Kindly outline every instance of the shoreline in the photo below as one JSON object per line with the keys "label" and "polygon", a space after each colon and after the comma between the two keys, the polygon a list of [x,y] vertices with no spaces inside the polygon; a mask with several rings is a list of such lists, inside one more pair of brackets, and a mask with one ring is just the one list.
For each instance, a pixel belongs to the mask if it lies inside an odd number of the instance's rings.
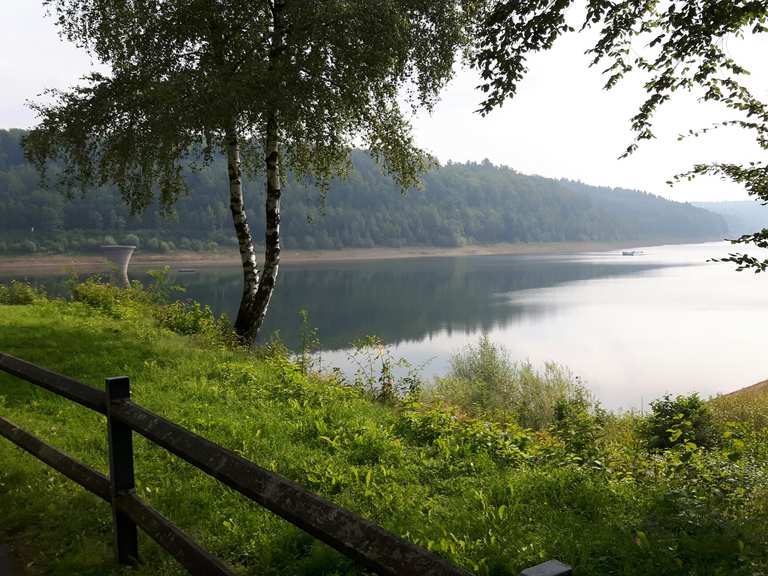
{"label": "shoreline", "polygon": [[[398,248],[383,247],[379,248],[356,248],[336,250],[282,250],[280,263],[288,265],[339,262],[351,262],[443,257],[504,255],[550,255],[589,252],[601,252],[642,247],[636,242],[567,242],[472,245],[445,248],[413,246]],[[104,257],[96,254],[57,254],[53,255],[32,255],[0,257],[0,273],[24,272],[30,274],[72,271],[83,272],[99,272],[109,270],[110,266]],[[137,250],[131,261],[131,267],[144,268],[169,265],[173,268],[230,266],[240,265],[240,255],[236,252],[209,252],[175,251],[167,254],[143,253]],[[669,244],[661,242],[642,246]]]}

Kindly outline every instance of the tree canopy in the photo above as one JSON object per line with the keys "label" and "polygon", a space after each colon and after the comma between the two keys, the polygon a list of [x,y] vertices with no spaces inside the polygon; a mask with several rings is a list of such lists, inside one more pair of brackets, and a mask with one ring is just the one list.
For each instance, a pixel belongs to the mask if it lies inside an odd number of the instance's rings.
{"label": "tree canopy", "polygon": [[[29,157],[42,168],[53,157],[65,163],[58,183],[79,191],[113,181],[133,209],[143,209],[157,190],[164,204],[170,205],[184,189],[181,170],[184,160],[210,161],[212,152],[223,149],[226,127],[231,124],[249,145],[243,151],[243,164],[256,173],[263,170],[259,148],[265,143],[267,118],[275,109],[280,111],[281,156],[287,168],[299,177],[325,178],[344,170],[351,146],[363,142],[406,188],[414,184],[426,158],[414,143],[397,97],[406,94],[411,105],[432,106],[451,73],[456,51],[463,40],[464,13],[457,2],[410,1],[344,2],[256,2],[241,0],[212,0],[120,3],[95,0],[46,0],[64,37],[89,49],[99,60],[110,65],[112,74],[92,73],[85,77],[83,84],[69,91],[50,90],[54,105],[35,105],[42,121],[25,142]],[[280,48],[274,47],[275,11],[280,17]]]}
{"label": "tree canopy", "polygon": [[[52,91],[53,103],[36,106],[41,121],[24,142],[28,156],[43,173],[49,161],[58,160],[57,182],[65,191],[86,190],[113,182],[133,211],[143,210],[158,194],[162,208],[170,208],[187,189],[182,167],[197,169],[209,165],[217,151],[227,155],[230,209],[243,265],[244,291],[235,328],[244,341],[253,341],[266,312],[277,277],[280,255],[280,201],[284,170],[324,185],[335,175],[347,172],[350,147],[362,143],[404,189],[413,185],[430,160],[414,143],[404,106],[430,108],[452,73],[454,61],[465,41],[473,2],[434,0],[380,0],[289,2],[282,0],[169,0],[162,2],[115,2],[100,0],[46,0],[64,37],[90,50],[111,72],[89,74],[81,85],[66,91]],[[266,173],[266,231],[263,269],[259,271],[242,192],[242,173]]]}
{"label": "tree canopy", "polygon": [[[725,126],[737,126],[751,133],[762,151],[768,152],[768,106],[750,90],[746,81],[749,71],[729,55],[723,40],[768,32],[768,2],[764,0],[672,0],[662,3],[652,0],[588,0],[582,28],[598,28],[599,40],[589,51],[593,65],[602,65],[607,78],[605,86],[609,90],[634,70],[644,76],[643,85],[648,95],[630,122],[635,136],[623,155],[631,154],[641,141],[654,138],[653,121],[655,112],[678,91],[693,91],[704,101],[718,102],[734,115],[731,119],[690,131],[687,136],[697,136]],[[472,63],[481,71],[484,100],[479,111],[486,114],[514,95],[518,84],[526,71],[526,57],[532,51],[549,49],[560,35],[574,30],[566,21],[566,11],[574,4],[573,0],[528,0],[521,2],[504,0],[486,11],[478,32],[478,47],[472,57]],[[718,162],[697,164],[674,177],[673,181],[704,175],[714,175],[741,185],[758,201],[768,202],[768,164],[764,157],[741,163]],[[728,260],[737,263],[740,269],[749,268],[759,271],[768,270],[768,261],[743,254],[733,254]],[[768,248],[768,229],[744,236],[734,241]]]}

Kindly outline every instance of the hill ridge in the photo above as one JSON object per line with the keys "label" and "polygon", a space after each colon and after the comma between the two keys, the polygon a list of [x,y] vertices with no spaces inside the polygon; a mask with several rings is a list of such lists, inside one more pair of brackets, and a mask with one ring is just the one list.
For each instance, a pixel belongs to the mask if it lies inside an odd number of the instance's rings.
{"label": "hill ridge", "polygon": [[[721,239],[728,229],[723,218],[704,209],[634,190],[591,186],[579,182],[524,175],[506,166],[496,166],[488,162],[451,162],[424,175],[422,189],[409,190],[404,195],[365,152],[357,150],[352,153],[353,172],[347,180],[333,180],[324,202],[318,190],[289,176],[283,199],[282,233],[286,249],[322,249],[421,246],[453,247],[468,244],[558,242],[685,241]],[[36,172],[23,158],[20,142],[23,130],[0,131],[0,254],[44,250],[75,251],[113,242],[139,243],[142,248],[162,251],[173,248],[200,250],[235,244],[228,207],[226,167],[220,158],[200,172],[185,173],[191,192],[177,203],[174,220],[163,220],[156,205],[139,215],[131,215],[116,190],[108,188],[70,201],[54,190],[41,190]],[[257,240],[263,236],[262,184],[258,179],[245,181],[247,212]]]}

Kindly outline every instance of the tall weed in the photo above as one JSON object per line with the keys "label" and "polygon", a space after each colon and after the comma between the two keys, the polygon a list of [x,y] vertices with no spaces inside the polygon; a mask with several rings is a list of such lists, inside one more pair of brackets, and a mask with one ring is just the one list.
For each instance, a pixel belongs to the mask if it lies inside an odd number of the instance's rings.
{"label": "tall weed", "polygon": [[482,415],[498,419],[512,418],[522,427],[542,430],[554,423],[557,401],[583,399],[591,403],[590,395],[580,382],[565,369],[554,363],[547,363],[541,371],[537,370],[528,362],[519,363],[511,360],[508,352],[503,346],[492,343],[487,335],[482,335],[476,344],[471,344],[451,357],[451,370],[447,377],[438,378],[434,395],[438,398],[460,407],[469,414],[476,416]]}
{"label": "tall weed", "polygon": [[422,390],[421,366],[415,366],[405,358],[395,358],[390,349],[380,337],[373,335],[369,335],[352,342],[352,349],[347,355],[349,362],[356,368],[351,382],[353,386],[364,391],[378,401],[394,402],[404,398],[417,396]]}

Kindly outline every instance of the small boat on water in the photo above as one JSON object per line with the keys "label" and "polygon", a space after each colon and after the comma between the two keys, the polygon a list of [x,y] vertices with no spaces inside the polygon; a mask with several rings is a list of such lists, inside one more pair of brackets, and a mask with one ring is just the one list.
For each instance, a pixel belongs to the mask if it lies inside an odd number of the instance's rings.
{"label": "small boat on water", "polygon": [[642,255],[643,253],[642,251],[636,250],[625,250],[621,252],[623,256],[631,256]]}

